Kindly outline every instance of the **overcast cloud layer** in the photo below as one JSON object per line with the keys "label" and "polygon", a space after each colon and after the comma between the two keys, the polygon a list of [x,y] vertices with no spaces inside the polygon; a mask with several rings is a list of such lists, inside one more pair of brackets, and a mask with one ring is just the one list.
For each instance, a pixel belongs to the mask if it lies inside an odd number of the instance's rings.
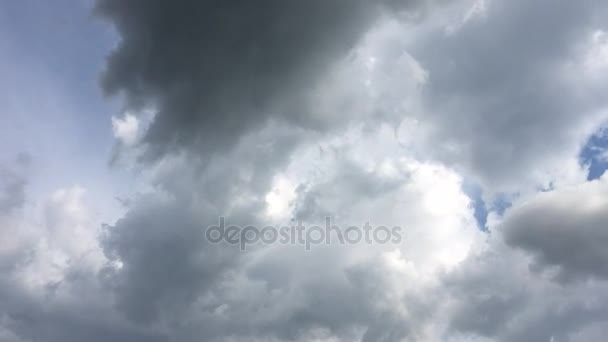
{"label": "overcast cloud layer", "polygon": [[[574,342],[601,341],[608,332],[608,176],[590,177],[587,150],[593,150],[598,164],[608,161],[605,144],[587,145],[605,135],[608,116],[608,5],[601,1],[497,0],[462,0],[188,1],[100,0],[75,13],[101,28],[78,22],[65,24],[77,32],[81,24],[93,31],[89,39],[113,39],[94,66],[83,54],[80,67],[99,75],[98,102],[111,104],[101,126],[93,114],[94,101],[82,105],[82,114],[38,145],[21,143],[11,129],[30,121],[31,132],[58,129],[29,119],[45,113],[26,114],[31,95],[11,94],[9,82],[0,80],[1,130],[15,147],[3,148],[0,168],[0,342],[153,341],[321,341]],[[336,225],[401,226],[404,238],[397,244],[320,244],[307,251],[302,245],[260,244],[247,247],[207,242],[204,230],[222,217],[234,225],[323,225],[328,215]],[[67,84],[63,91],[76,98],[84,78],[74,81],[32,55],[30,62],[18,61],[17,54],[33,55],[33,43],[0,44],[0,67],[21,80],[21,66],[31,62]],[[49,146],[72,145],[71,126],[101,129],[113,145],[100,152],[100,140],[79,139],[80,147],[105,163],[99,174],[73,165],[90,164],[90,159],[68,148],[53,162],[48,161]],[[52,173],[58,170],[91,177],[78,177],[57,188]],[[47,21],[33,20],[36,30],[52,30]],[[18,43],[18,33],[8,30],[6,36]],[[85,42],[64,43],[78,51]],[[5,13],[19,13],[8,5]]]}

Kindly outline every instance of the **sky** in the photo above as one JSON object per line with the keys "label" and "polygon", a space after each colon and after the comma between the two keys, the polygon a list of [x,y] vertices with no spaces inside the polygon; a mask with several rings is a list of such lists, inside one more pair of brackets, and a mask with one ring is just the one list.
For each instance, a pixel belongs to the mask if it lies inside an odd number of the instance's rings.
{"label": "sky", "polygon": [[[513,341],[581,342],[602,340],[608,332],[608,139],[608,4],[598,0],[311,0],[211,1],[111,0],[1,1],[0,7],[0,342],[144,341],[175,342],[216,341],[508,342]],[[264,227],[278,235],[272,240],[258,230],[255,241],[244,232]],[[369,224],[373,239],[353,239],[346,231],[362,233]],[[277,239],[295,231],[301,224],[306,238]],[[330,228],[344,239],[317,239]]]}

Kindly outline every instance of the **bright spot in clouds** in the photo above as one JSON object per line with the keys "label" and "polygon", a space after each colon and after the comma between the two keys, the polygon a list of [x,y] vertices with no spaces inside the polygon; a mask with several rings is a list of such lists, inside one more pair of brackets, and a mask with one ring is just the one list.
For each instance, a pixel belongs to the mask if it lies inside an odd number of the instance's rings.
{"label": "bright spot in clouds", "polygon": [[121,142],[127,146],[131,146],[135,144],[139,137],[139,120],[135,116],[128,112],[124,114],[124,118],[112,117],[112,129],[115,137]]}

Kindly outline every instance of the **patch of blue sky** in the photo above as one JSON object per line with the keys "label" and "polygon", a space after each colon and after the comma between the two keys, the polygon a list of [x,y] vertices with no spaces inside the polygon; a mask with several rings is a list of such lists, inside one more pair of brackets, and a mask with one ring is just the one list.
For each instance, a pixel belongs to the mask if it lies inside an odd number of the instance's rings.
{"label": "patch of blue sky", "polygon": [[608,127],[605,126],[589,138],[588,142],[584,146],[579,156],[580,163],[588,169],[588,173],[587,180],[594,180],[600,178],[608,168]]}
{"label": "patch of blue sky", "polygon": [[483,199],[483,194],[482,190],[478,185],[465,181],[462,188],[465,194],[470,198],[472,207],[474,211],[474,216],[477,222],[479,229],[483,231],[487,231],[487,224],[488,210],[485,203]]}
{"label": "patch of blue sky", "polygon": [[517,196],[517,194],[500,193],[489,199],[484,199],[482,187],[472,182],[465,181],[462,188],[465,194],[470,198],[472,207],[474,211],[474,216],[477,222],[479,230],[488,231],[488,217],[490,213],[493,213],[502,216],[505,212],[508,209],[512,206],[512,202]]}
{"label": "patch of blue sky", "polygon": [[24,0],[20,1],[0,1],[0,162],[7,162],[22,154],[30,155],[33,163],[28,176],[27,196],[33,201],[46,198],[56,190],[78,185],[95,195],[96,210],[105,213],[112,219],[119,210],[113,196],[125,194],[126,184],[130,184],[128,177],[108,170],[108,156],[115,142],[112,133],[111,116],[121,112],[117,102],[106,99],[99,86],[99,76],[109,51],[117,44],[118,39],[113,31],[92,13],[93,0],[76,1],[66,0],[49,1]]}

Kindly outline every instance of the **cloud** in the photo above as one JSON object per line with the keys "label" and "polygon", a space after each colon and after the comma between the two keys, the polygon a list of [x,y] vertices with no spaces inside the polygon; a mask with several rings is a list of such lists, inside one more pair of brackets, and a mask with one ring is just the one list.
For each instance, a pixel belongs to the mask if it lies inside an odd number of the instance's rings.
{"label": "cloud", "polygon": [[446,33],[444,25],[432,23],[416,32],[408,49],[429,73],[428,87],[425,91],[425,110],[416,117],[430,127],[428,135],[418,140],[418,146],[423,152],[459,169],[494,191],[512,191],[526,181],[533,187],[546,187],[549,183],[564,179],[568,172],[576,178],[581,178],[575,167],[563,167],[575,156],[587,137],[606,119],[606,101],[600,90],[606,83],[605,73],[585,73],[584,69],[590,54],[588,45],[593,41],[592,56],[601,56],[601,38],[596,33],[605,27],[606,7],[594,2],[570,3],[557,6],[551,1],[487,1],[482,17],[466,22],[453,31]]}
{"label": "cloud", "polygon": [[205,222],[211,225],[211,221],[205,220],[207,215],[186,209],[187,205],[179,202],[157,203],[155,199],[142,200],[130,212],[107,231],[103,243],[104,252],[109,259],[115,261],[119,267],[108,267],[105,271],[106,283],[114,290],[117,306],[130,319],[136,322],[149,322],[162,318],[166,319],[182,313],[183,309],[193,302],[213,284],[221,279],[221,275],[229,270],[238,254],[207,242],[204,237]]}
{"label": "cloud", "polygon": [[35,205],[26,218],[18,212],[0,213],[0,229],[4,237],[0,249],[0,336],[3,341],[77,341],[81,340],[100,341],[110,338],[117,341],[161,341],[166,339],[156,333],[144,331],[125,322],[114,310],[112,296],[100,284],[97,271],[104,260],[96,236],[98,224],[93,223],[82,197],[85,191],[81,188],[75,187],[57,190],[37,210]]}
{"label": "cloud", "polygon": [[177,4],[169,4],[162,1],[124,1],[104,0],[97,3],[97,11],[114,24],[121,37],[120,42],[109,58],[102,86],[108,94],[124,94],[129,108],[154,107],[158,113],[145,137],[152,155],[184,147],[194,147],[199,151],[212,152],[233,146],[239,137],[252,130],[262,127],[269,117],[310,128],[324,130],[347,119],[348,113],[343,114],[343,119],[334,122],[314,113],[314,109],[306,99],[308,93],[337,60],[347,55],[363,35],[382,14],[410,10],[414,12],[424,9],[424,1],[305,1],[266,1],[262,5],[244,2],[228,3],[212,1],[190,1]]}
{"label": "cloud", "polygon": [[[18,163],[6,168],[0,194],[0,230],[7,238],[0,245],[0,339],[23,341],[348,341],[585,341],[603,336],[608,315],[608,274],[605,265],[607,179],[587,182],[577,152],[605,117],[603,91],[604,5],[513,0],[435,2],[417,1],[267,1],[263,4],[241,1],[193,1],[181,2],[100,0],[96,11],[114,24],[121,39],[107,61],[102,83],[105,92],[125,100],[124,116],[112,118],[116,158],[122,156],[136,179],[121,218],[101,226],[95,204],[104,199],[75,185],[26,199],[28,179]],[[246,249],[206,241],[204,231],[222,216],[234,225],[286,225],[294,218],[308,225],[323,224],[327,215],[339,226],[370,224],[402,227],[403,241],[392,244],[319,245],[308,251],[299,245],[262,244]],[[486,199],[507,190],[511,206],[503,211],[488,205],[487,231],[479,231],[474,215],[474,204],[465,191],[469,183],[478,184]]]}
{"label": "cloud", "polygon": [[[297,158],[258,164],[263,158],[277,155],[274,149],[259,149],[268,137],[261,133],[246,138],[230,153],[211,159],[213,167],[200,170],[190,158],[165,158],[165,171],[158,173],[160,188],[140,199],[125,217],[109,228],[103,243],[105,254],[121,266],[109,268],[104,281],[114,294],[116,308],[133,322],[151,327],[162,326],[167,335],[179,340],[188,341],[203,338],[221,341],[230,339],[293,340],[344,338],[393,341],[411,334],[430,337],[417,315],[426,310],[426,303],[415,304],[420,308],[409,307],[410,302],[395,304],[403,297],[414,297],[425,290],[441,272],[456,266],[479,241],[482,233],[477,230],[469,200],[462,192],[460,177],[438,165],[421,164],[400,156],[401,148],[389,125],[364,133],[355,128],[338,137],[310,141],[288,151]],[[233,246],[211,245],[204,240],[204,229],[224,214],[230,223],[244,225],[288,224],[293,214],[308,224],[316,224],[325,217],[310,207],[305,215],[301,205],[311,202],[311,196],[317,206],[328,212],[342,225],[366,223],[402,225],[406,237],[403,245],[319,246],[309,253],[301,246],[253,246],[244,252]],[[293,195],[284,208],[292,215],[281,216],[267,215],[267,196],[279,184]],[[399,327],[404,320],[414,326],[405,329]],[[230,180],[238,184],[223,183]]]}
{"label": "cloud", "polygon": [[[491,341],[533,341],[573,337],[605,319],[605,309],[587,303],[590,288],[607,294],[597,262],[605,257],[590,247],[584,267],[558,253],[562,242],[569,248],[584,247],[593,240],[572,239],[570,222],[599,222],[603,216],[580,209],[572,220],[559,220],[563,227],[551,238],[544,237],[552,223],[536,216],[560,209],[558,204],[543,203],[542,196],[575,199],[561,185],[579,182],[578,147],[603,118],[598,111],[604,103],[595,91],[600,83],[587,77],[571,78],[564,71],[583,68],[584,54],[577,46],[600,24],[592,19],[599,13],[570,3],[549,12],[547,21],[535,22],[546,7],[526,2],[459,3],[462,15],[448,20],[455,7],[447,6],[416,25],[363,12],[379,4],[356,3],[341,11],[341,3],[277,4],[264,9],[203,3],[181,6],[101,1],[100,10],[114,22],[123,40],[110,58],[103,85],[109,93],[124,93],[129,109],[154,108],[157,114],[142,142],[154,157],[144,160],[152,191],[138,198],[125,217],[109,227],[103,241],[104,254],[115,263],[105,269],[104,287],[110,289],[116,310],[132,323],[178,340],[354,340],[371,341],[484,339]],[[205,243],[201,231],[221,214],[236,224],[281,223],[293,216],[315,224],[327,215],[351,224],[372,220],[380,224],[401,224],[407,236],[402,246],[323,246],[312,253],[289,246],[258,246],[244,252]],[[471,202],[462,190],[464,177],[480,182],[484,191],[521,191],[504,217],[492,216],[489,221],[490,235],[477,231]],[[555,267],[581,281],[563,282],[551,272]],[[548,186],[552,195],[529,195],[538,186]],[[534,27],[530,39],[522,39],[521,27]],[[592,183],[581,197],[600,190]],[[290,22],[287,31],[274,30],[286,22]],[[588,224],[590,237],[600,229]],[[521,202],[540,203],[532,210]],[[543,40],[545,45],[537,46],[531,38]],[[284,42],[283,35],[300,38]],[[590,92],[574,92],[578,86]]]}
{"label": "cloud", "polygon": [[[604,322],[606,318],[606,311],[599,305],[588,305],[586,291],[599,291],[605,293],[605,284],[598,286],[587,286],[560,288],[541,278],[531,277],[522,263],[511,254],[502,254],[496,257],[489,255],[482,256],[491,260],[483,264],[480,257],[475,265],[481,269],[473,271],[473,267],[468,269],[461,277],[457,285],[452,285],[449,300],[455,311],[449,311],[450,323],[446,336],[460,337],[464,340],[501,341],[511,341],[560,340],[567,340],[595,323]],[[506,259],[515,259],[507,262],[498,261],[497,257]],[[506,276],[497,271],[496,267],[501,267]],[[600,301],[604,303],[605,297],[601,295]]]}
{"label": "cloud", "polygon": [[[564,280],[580,278],[596,277],[606,279],[608,275],[605,261],[608,257],[603,247],[608,237],[605,230],[606,212],[608,207],[607,196],[608,189],[605,178],[579,186],[554,192],[543,193],[510,211],[503,222],[501,228],[504,232],[507,243],[512,246],[526,250],[535,257],[534,266],[541,270],[557,267],[558,277]],[[563,253],[570,250],[574,253]]]}
{"label": "cloud", "polygon": [[608,291],[604,263],[606,257],[601,247],[604,236],[605,211],[608,206],[605,202],[606,180],[602,178],[596,181],[533,195],[520,201],[498,222],[494,222],[490,228],[493,232],[484,251],[480,253],[472,253],[459,269],[444,278],[444,288],[450,299],[444,309],[450,318],[447,334],[484,337],[491,341],[531,341],[546,340],[587,341],[585,336],[597,334],[597,325],[605,324],[608,317],[606,307]]}
{"label": "cloud", "polygon": [[[537,272],[530,266],[534,264],[534,254],[528,254],[504,245],[502,238],[498,237],[491,241],[486,252],[474,255],[462,264],[461,268],[444,278],[443,292],[447,295],[443,306],[438,306],[437,310],[447,317],[449,324],[443,334],[447,337],[462,338],[466,341],[537,341],[547,340],[586,341],[584,336],[594,331],[597,324],[605,324],[608,313],[605,309],[607,298],[608,285],[605,281],[557,283],[551,275]],[[569,250],[578,250],[579,246],[575,241]]]}
{"label": "cloud", "polygon": [[139,137],[140,132],[139,121],[135,116],[129,113],[126,113],[123,119],[115,117],[112,117],[112,129],[115,137],[123,144],[127,146],[131,146],[136,143]]}

